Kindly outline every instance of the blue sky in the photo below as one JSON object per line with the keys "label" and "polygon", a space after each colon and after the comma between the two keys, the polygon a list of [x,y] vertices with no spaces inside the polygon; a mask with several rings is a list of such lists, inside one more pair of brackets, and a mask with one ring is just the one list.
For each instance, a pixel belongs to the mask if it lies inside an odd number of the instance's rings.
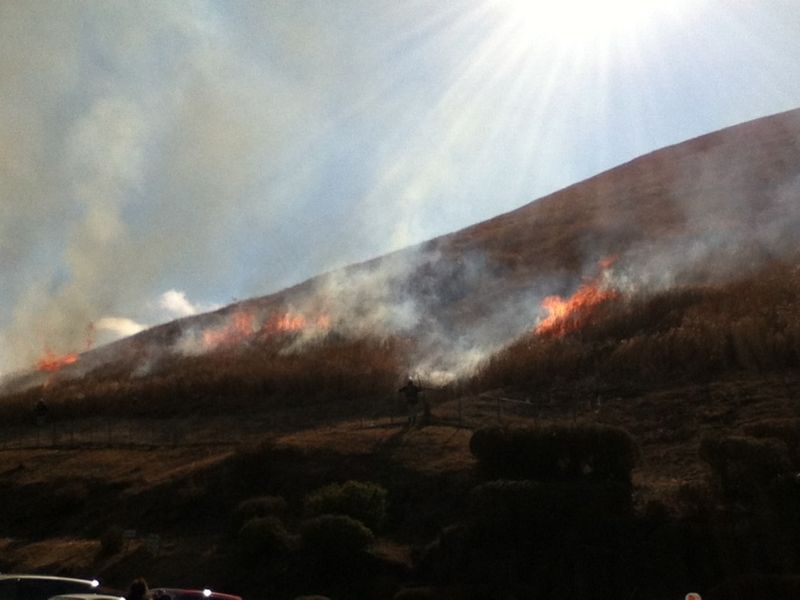
{"label": "blue sky", "polygon": [[71,2],[10,0],[0,7],[0,374],[24,366],[47,347],[57,352],[82,348],[87,323],[95,323],[100,341],[240,298],[271,292],[331,269],[378,255],[484,220],[655,149],[740,122],[800,106],[800,4],[794,0],[638,0],[527,2],[520,0],[210,2]]}

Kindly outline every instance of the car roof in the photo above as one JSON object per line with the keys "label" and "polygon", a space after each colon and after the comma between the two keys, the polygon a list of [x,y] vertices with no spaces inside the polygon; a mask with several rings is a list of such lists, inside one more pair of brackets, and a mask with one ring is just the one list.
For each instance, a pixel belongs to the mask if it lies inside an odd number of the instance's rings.
{"label": "car roof", "polygon": [[120,600],[124,598],[123,596],[99,593],[100,594],[88,593],[66,593],[53,596],[48,600]]}
{"label": "car roof", "polygon": [[96,579],[90,580],[86,579],[48,575],[26,574],[0,574],[0,580],[13,579],[19,580],[23,579],[40,580],[63,581],[78,583],[84,583],[92,587],[98,587],[99,583]]}
{"label": "car roof", "polygon": [[241,600],[241,597],[236,595],[210,590],[208,590],[208,594],[204,593],[206,591],[202,589],[167,588],[163,587],[150,589],[150,593],[158,592],[170,594],[176,594],[197,595],[202,597],[223,598]]}

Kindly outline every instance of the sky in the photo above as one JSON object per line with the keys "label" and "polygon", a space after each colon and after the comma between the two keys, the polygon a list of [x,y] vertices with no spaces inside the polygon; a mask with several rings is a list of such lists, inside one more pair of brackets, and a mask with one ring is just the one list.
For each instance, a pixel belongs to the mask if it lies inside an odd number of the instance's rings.
{"label": "sky", "polygon": [[0,1],[0,375],[27,366],[45,351],[67,352],[136,332],[146,327],[280,289],[315,275],[411,245],[503,213],[648,152],[731,125],[800,106],[800,3],[795,0],[562,0],[555,2],[512,0],[170,1]]}

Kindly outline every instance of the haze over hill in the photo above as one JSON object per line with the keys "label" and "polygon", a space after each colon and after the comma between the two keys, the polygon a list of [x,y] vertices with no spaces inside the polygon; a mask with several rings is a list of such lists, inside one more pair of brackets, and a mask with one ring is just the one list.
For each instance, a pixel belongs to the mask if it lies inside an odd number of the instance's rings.
{"label": "haze over hill", "polygon": [[[594,278],[602,271],[603,285],[626,292],[663,290],[677,285],[721,283],[749,275],[771,261],[795,259],[800,226],[800,109],[739,125],[654,152],[497,217],[468,228],[392,254],[317,277],[279,293],[232,304],[211,313],[183,318],[84,354],[73,365],[58,365],[59,377],[82,374],[106,362],[117,363],[116,376],[138,377],[159,369],[160,360],[169,356],[194,356],[216,350],[247,347],[280,333],[283,352],[298,352],[311,342],[334,334],[345,339],[402,337],[413,341],[408,371],[436,378],[463,374],[485,357],[536,326],[548,313],[540,307],[545,296],[572,294],[586,278]],[[45,380],[35,376],[15,380],[30,383]],[[603,270],[597,263],[613,256]]]}

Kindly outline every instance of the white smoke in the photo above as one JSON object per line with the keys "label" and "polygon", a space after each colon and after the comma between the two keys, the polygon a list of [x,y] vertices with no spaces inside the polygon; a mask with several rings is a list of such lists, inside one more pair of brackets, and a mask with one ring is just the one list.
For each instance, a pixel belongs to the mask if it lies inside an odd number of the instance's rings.
{"label": "white smoke", "polygon": [[[569,78],[559,53],[520,44],[494,6],[468,2],[421,8],[420,3],[266,3],[189,1],[124,3],[87,1],[55,2],[0,2],[0,234],[0,372],[30,365],[46,346],[59,353],[83,348],[86,326],[111,316],[132,321],[105,329],[108,336],[211,309],[232,295],[244,297],[281,289],[307,277],[480,220],[637,153],[643,146],[620,143],[641,134],[648,148],[718,124],[720,120],[682,120],[668,136],[650,138],[644,125],[620,133],[617,117],[584,100],[597,91],[597,77],[586,64]],[[294,310],[314,312],[324,299],[332,318],[354,333],[426,330],[430,357],[449,344],[470,361],[476,348],[491,348],[535,312],[537,296],[570,287],[543,267],[534,275],[558,282],[553,291],[543,279],[534,291],[517,290],[472,316],[457,293],[474,294],[502,279],[490,259],[475,251],[454,272],[437,253],[382,260],[380,268],[342,271],[321,279],[313,301],[292,300]],[[693,236],[670,240],[669,246],[636,250],[641,272],[656,272],[667,283],[727,247],[718,216],[749,209],[749,172],[737,172],[737,155],[717,163],[683,165],[688,190],[674,189],[675,197],[686,198],[685,219],[696,224]],[[773,253],[797,230],[797,183],[785,182],[769,210],[752,210],[758,242]],[[434,285],[416,274],[423,267],[460,281],[453,287]],[[707,198],[705,191],[719,178],[730,179],[732,198]],[[745,106],[733,115],[766,114],[775,105],[765,102]],[[794,86],[797,61],[781,60],[781,75]],[[636,225],[619,211],[608,211],[617,231]],[[798,36],[765,26],[769,36],[782,34],[789,56]],[[461,319],[431,317],[437,306],[452,306]],[[623,86],[608,91],[607,103],[634,90]],[[588,263],[596,260],[593,238],[582,249]],[[606,79],[632,82],[627,74],[614,70]],[[628,119],[635,98],[619,107]],[[668,259],[659,250],[681,250]],[[584,127],[603,121],[606,129]]]}
{"label": "white smoke", "polygon": [[191,302],[184,291],[172,289],[163,293],[158,300],[158,306],[162,309],[166,311],[166,318],[185,317],[215,310],[219,308],[219,305],[209,304],[199,304]]}
{"label": "white smoke", "polygon": [[[193,305],[174,294],[163,299],[155,312],[146,307],[166,281],[179,279],[207,283],[237,267],[229,238],[242,220],[269,211],[273,199],[259,190],[261,183],[281,169],[278,158],[290,150],[297,125],[314,126],[313,99],[300,84],[274,73],[267,76],[255,62],[233,47],[203,3],[96,4],[78,2],[54,6],[35,3],[5,4],[0,8],[0,77],[7,92],[0,113],[0,254],[4,275],[0,321],[0,372],[31,364],[46,346],[59,353],[83,348],[85,327],[110,314],[150,323],[211,308],[209,304]],[[119,334],[136,327],[114,327]]]}
{"label": "white smoke", "polygon": [[117,339],[134,335],[146,329],[145,326],[130,319],[122,317],[103,317],[93,324],[97,331],[106,331],[111,333],[113,339]]}

